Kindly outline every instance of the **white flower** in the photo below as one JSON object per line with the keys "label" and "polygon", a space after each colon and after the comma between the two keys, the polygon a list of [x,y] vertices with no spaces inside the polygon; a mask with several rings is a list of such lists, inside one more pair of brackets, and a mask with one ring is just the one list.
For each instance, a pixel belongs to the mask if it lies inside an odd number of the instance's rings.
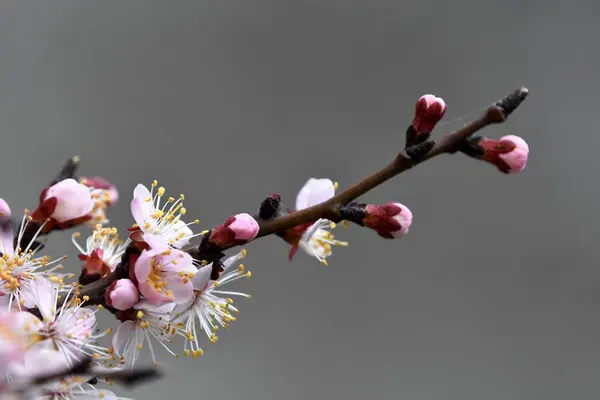
{"label": "white flower", "polygon": [[9,390],[15,393],[21,393],[29,398],[37,400],[88,400],[95,399],[114,400],[125,399],[117,396],[111,391],[100,389],[87,383],[90,379],[108,369],[103,368],[93,369],[89,375],[78,375],[66,376],[60,379],[37,384],[33,384],[37,378],[59,373],[68,370],[69,365],[66,361],[63,352],[47,348],[35,349],[31,348],[26,354],[22,363],[13,364],[10,375],[10,381]]}
{"label": "white flower", "polygon": [[[64,277],[72,278],[74,274],[65,274],[58,272],[64,268],[58,263],[67,257],[62,257],[51,261],[48,256],[36,257],[35,253],[36,249],[32,247],[35,241],[44,228],[44,224],[41,225],[36,233],[24,249],[20,247],[25,230],[30,220],[29,215],[24,215],[18,235],[16,247],[12,247],[12,242],[7,239],[2,241],[2,257],[0,257],[0,296],[4,295],[8,298],[7,302],[9,308],[25,306],[27,308],[32,308],[31,304],[27,302],[27,293],[28,284],[41,277],[45,277],[62,286]],[[12,229],[4,228],[1,234],[7,237],[12,235]]]}
{"label": "white flower", "polygon": [[177,199],[170,197],[160,205],[166,191],[163,187],[159,187],[154,194],[154,190],[158,183],[154,180],[150,192],[143,184],[138,184],[134,191],[134,197],[131,203],[131,212],[140,230],[145,234],[151,234],[161,237],[171,245],[176,248],[181,248],[189,243],[190,239],[198,235],[194,235],[188,225],[197,224],[198,220],[186,224],[181,218],[186,214],[186,210],[183,206],[184,195]]}
{"label": "white flower", "polygon": [[63,304],[58,308],[59,292],[46,278],[41,277],[27,283],[26,299],[39,311],[40,318],[29,312],[18,312],[20,329],[34,337],[38,347],[55,349],[61,352],[69,365],[79,360],[85,355],[91,356],[97,359],[103,358],[108,359],[110,355],[107,349],[96,344],[97,339],[110,333],[110,329],[98,334],[94,333],[96,326],[95,312],[87,308],[82,308],[83,302],[70,297],[71,291],[66,294]]}
{"label": "white flower", "polygon": [[[347,242],[335,240],[334,235],[326,228],[334,228],[335,224],[325,219],[320,219],[302,232],[298,245],[293,247],[290,253],[290,260],[293,256],[298,246],[310,255],[316,258],[325,265],[327,265],[326,258],[332,254],[332,246],[348,246]],[[332,198],[335,194],[337,183],[333,183],[330,179],[320,179],[310,178],[301,189],[298,194],[296,200],[296,211],[298,211],[324,202]]]}
{"label": "white flower", "polygon": [[247,254],[244,248],[239,253],[224,261],[220,278],[215,281],[210,280],[212,269],[212,263],[200,268],[192,280],[195,292],[194,298],[187,303],[176,306],[173,312],[173,322],[177,328],[177,333],[186,338],[184,350],[184,355],[191,355],[195,357],[203,353],[200,347],[198,337],[199,331],[204,331],[212,344],[218,340],[216,333],[219,327],[227,327],[228,323],[237,319],[231,314],[240,312],[233,304],[233,300],[227,296],[239,296],[250,298],[250,295],[243,293],[219,290],[223,285],[244,277],[249,278],[252,273],[244,271],[244,267],[241,263],[236,269],[232,269],[233,265]]}
{"label": "white flower", "polygon": [[160,305],[153,305],[144,300],[142,300],[133,307],[137,311],[132,315],[130,320],[124,321],[117,329],[112,339],[114,351],[120,356],[120,363],[128,368],[132,368],[137,360],[142,349],[147,345],[154,363],[157,364],[153,342],[163,347],[166,351],[175,356],[177,355],[166,344],[172,340],[175,333],[175,329],[169,322],[171,313],[176,303],[168,303]]}
{"label": "white flower", "polygon": [[98,258],[113,271],[120,262],[122,257],[131,241],[129,238],[124,241],[120,240],[117,229],[115,228],[103,228],[98,224],[92,234],[86,240],[85,247],[80,246],[76,239],[80,236],[77,232],[72,235],[72,242],[80,253],[80,259],[86,259],[94,254]]}

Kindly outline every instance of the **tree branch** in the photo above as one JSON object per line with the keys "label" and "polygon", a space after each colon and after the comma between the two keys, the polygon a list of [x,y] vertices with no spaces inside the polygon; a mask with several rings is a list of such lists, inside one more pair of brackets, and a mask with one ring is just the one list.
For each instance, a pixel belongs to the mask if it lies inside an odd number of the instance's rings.
{"label": "tree branch", "polygon": [[378,186],[421,163],[444,153],[452,154],[458,151],[459,143],[488,125],[503,123],[512,112],[518,107],[528,94],[528,89],[520,88],[489,107],[481,116],[462,128],[439,139],[428,152],[419,158],[419,154],[412,155],[410,148],[402,150],[392,162],[382,169],[325,202],[309,208],[266,221],[259,221],[260,231],[257,237],[262,237],[289,229],[321,218],[325,218],[337,223],[342,218],[338,209]]}
{"label": "tree branch", "polygon": [[[507,118],[524,100],[528,94],[528,90],[521,87],[489,107],[481,116],[471,122],[466,126],[454,132],[441,137],[437,142],[429,141],[404,148],[387,166],[356,184],[341,192],[325,202],[305,209],[267,220],[263,219],[258,219],[260,230],[257,238],[279,233],[300,225],[316,221],[321,218],[327,219],[334,222],[338,222],[342,219],[340,208],[394,177],[430,159],[442,154],[453,154],[458,151],[461,143],[475,133],[489,125],[503,123]],[[82,287],[80,291],[80,296],[88,296],[87,304],[103,304],[104,292],[109,285],[116,280],[127,277],[127,266],[122,262],[111,275]],[[223,251],[235,245],[222,248],[217,248],[207,240],[209,233],[197,248],[188,250],[196,259],[207,259],[212,262],[223,256]]]}

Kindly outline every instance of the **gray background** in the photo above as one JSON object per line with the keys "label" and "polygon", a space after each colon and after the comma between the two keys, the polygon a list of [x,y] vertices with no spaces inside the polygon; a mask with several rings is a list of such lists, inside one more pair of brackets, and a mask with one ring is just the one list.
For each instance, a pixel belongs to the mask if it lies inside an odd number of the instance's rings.
{"label": "gray background", "polygon": [[[309,176],[333,178],[344,187],[382,166],[402,147],[404,130],[411,119],[416,98],[429,91],[447,99],[449,121],[489,103],[523,84],[532,90],[528,102],[504,125],[485,132],[496,137],[509,132],[524,136],[532,146],[529,169],[517,176],[503,176],[490,166],[459,156],[438,158],[368,194],[363,200],[376,203],[397,200],[409,205],[416,217],[410,235],[399,241],[383,241],[370,231],[355,228],[337,233],[352,246],[335,252],[326,268],[300,253],[292,264],[287,261],[287,245],[274,237],[252,243],[246,263],[254,277],[235,286],[254,295],[251,301],[240,301],[241,318],[196,361],[165,357],[169,378],[125,394],[143,399],[365,399],[596,399],[600,393],[600,339],[597,201],[598,102],[600,59],[597,47],[599,6],[592,1],[371,0],[367,1],[202,0],[190,1],[14,1],[0,1],[0,194],[16,209],[35,206],[39,191],[67,157],[81,154],[84,173],[102,175],[118,183],[123,199],[111,216],[123,229],[131,223],[128,204],[134,184],[158,179],[173,193],[185,192],[190,216],[197,216],[207,229],[235,212],[255,210],[265,194],[279,190],[291,206],[297,190]],[[53,255],[72,251],[65,233],[51,237]],[[462,126],[461,120],[438,128],[437,134]]]}

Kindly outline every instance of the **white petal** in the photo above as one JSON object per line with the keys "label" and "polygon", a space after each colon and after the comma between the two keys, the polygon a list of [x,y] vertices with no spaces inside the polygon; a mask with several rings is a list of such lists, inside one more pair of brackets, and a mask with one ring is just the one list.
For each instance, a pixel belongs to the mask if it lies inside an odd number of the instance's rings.
{"label": "white petal", "polygon": [[157,313],[158,314],[170,314],[175,306],[175,303],[171,302],[165,304],[161,304],[157,305],[156,304],[152,304],[145,300],[141,300],[141,301],[135,304],[134,309]]}
{"label": "white petal", "polygon": [[209,281],[211,275],[212,269],[212,263],[199,269],[192,280],[192,284],[195,291],[201,291],[205,288]]}
{"label": "white petal", "polygon": [[133,193],[133,197],[135,198],[139,198],[140,200],[145,201],[149,196],[150,198],[151,194],[149,190],[142,184],[138,184],[135,188]]}
{"label": "white petal", "polygon": [[50,281],[43,277],[37,277],[37,279],[29,282],[25,285],[23,285],[22,294],[26,304],[31,303],[37,307],[43,318],[50,318],[54,315],[55,309],[54,310],[56,295],[55,289]]}
{"label": "white petal", "polygon": [[134,321],[125,321],[118,327],[112,339],[112,345],[117,355],[123,356],[122,351],[133,332],[135,325]]}
{"label": "white petal", "polygon": [[332,198],[335,194],[335,190],[333,182],[329,179],[320,179],[310,178],[300,190],[298,193],[296,200],[296,210],[300,210],[319,204]]}

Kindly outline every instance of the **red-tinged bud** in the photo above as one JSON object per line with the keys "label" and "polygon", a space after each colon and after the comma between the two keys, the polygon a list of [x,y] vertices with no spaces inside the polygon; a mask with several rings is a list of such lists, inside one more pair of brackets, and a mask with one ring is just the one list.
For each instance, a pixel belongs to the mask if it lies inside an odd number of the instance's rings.
{"label": "red-tinged bud", "polygon": [[382,237],[390,239],[399,238],[407,234],[412,223],[413,217],[412,212],[404,205],[400,203],[389,203],[381,205],[366,205],[364,209],[365,215],[361,221],[363,225],[376,231]]}
{"label": "red-tinged bud", "polygon": [[415,116],[412,123],[412,126],[418,134],[428,134],[433,130],[435,126],[443,117],[446,111],[446,105],[443,99],[430,94],[428,94],[421,97],[417,102],[415,108]]}
{"label": "red-tinged bud", "polygon": [[32,219],[39,222],[43,222],[49,220],[44,227],[44,231],[47,232],[58,226],[59,228],[64,229],[79,225],[87,221],[92,217],[91,213],[94,207],[94,202],[91,191],[87,186],[79,183],[73,179],[69,178],[59,182],[41,192],[39,207],[31,214]]}
{"label": "red-tinged bud", "polygon": [[212,230],[208,241],[220,248],[226,248],[231,246],[244,244],[252,240],[258,235],[260,228],[258,224],[254,218],[248,214],[242,213],[228,218],[225,222]]}
{"label": "red-tinged bud", "polygon": [[105,292],[105,301],[108,306],[121,311],[127,310],[133,307],[140,299],[139,292],[135,284],[130,279],[119,279],[111,284]]}
{"label": "red-tinged bud", "polygon": [[523,139],[514,135],[508,135],[496,140],[485,138],[481,138],[478,144],[484,152],[480,158],[496,166],[501,172],[509,174],[523,171],[527,164],[529,147]]}

